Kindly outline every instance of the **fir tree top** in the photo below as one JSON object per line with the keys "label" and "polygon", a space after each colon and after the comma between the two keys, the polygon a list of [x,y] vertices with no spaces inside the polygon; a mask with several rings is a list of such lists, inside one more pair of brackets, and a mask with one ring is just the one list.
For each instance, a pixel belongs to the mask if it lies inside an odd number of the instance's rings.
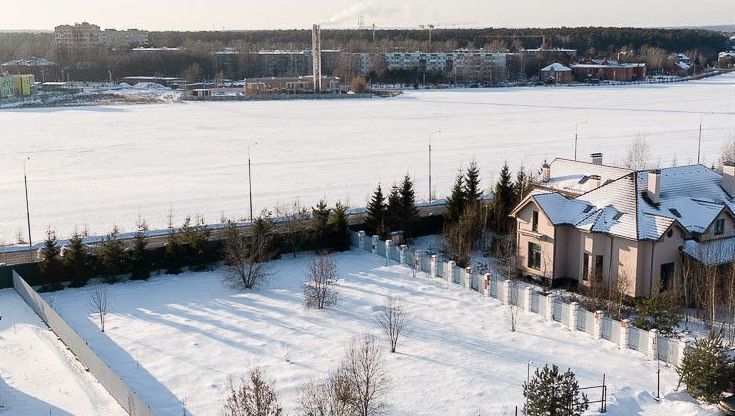
{"label": "fir tree top", "polygon": [[472,160],[467,170],[465,180],[464,189],[465,197],[468,203],[476,201],[480,201],[482,197],[482,191],[480,185],[480,173],[479,168],[476,161]]}

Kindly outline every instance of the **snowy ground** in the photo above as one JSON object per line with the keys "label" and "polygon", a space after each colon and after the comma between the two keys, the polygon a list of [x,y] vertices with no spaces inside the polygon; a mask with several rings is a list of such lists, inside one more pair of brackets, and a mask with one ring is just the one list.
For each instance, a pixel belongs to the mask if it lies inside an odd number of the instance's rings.
{"label": "snowy ground", "polygon": [[379,180],[388,186],[408,172],[416,178],[418,198],[427,198],[427,143],[429,132],[442,129],[433,139],[433,186],[438,196],[447,194],[459,166],[476,157],[487,187],[506,159],[515,168],[522,163],[537,170],[545,158],[572,157],[575,122],[588,122],[579,126],[579,155],[586,158],[590,152],[604,152],[606,162],[620,161],[630,140],[638,133],[648,136],[653,152],[653,163],[667,164],[675,157],[679,164],[696,161],[698,128],[702,112],[713,114],[704,116],[703,153],[706,164],[716,160],[722,143],[735,134],[735,73],[692,82],[658,85],[411,91],[392,99],[255,102],[211,102],[129,106],[104,106],[0,111],[0,191],[0,241],[13,242],[17,232],[25,233],[25,207],[21,166],[26,155],[31,157],[28,167],[31,219],[36,241],[50,224],[64,237],[85,224],[94,233],[106,233],[115,225],[130,230],[141,213],[153,227],[165,226],[170,209],[178,225],[187,214],[202,214],[210,221],[218,221],[221,214],[244,217],[247,212],[247,164],[248,144],[258,141],[253,151],[253,186],[255,210],[299,199],[309,206],[320,198],[347,200],[353,206],[361,206]]}
{"label": "snowy ground", "polygon": [[98,415],[122,416],[126,414],[103,387],[88,373],[79,364],[58,339],[45,326],[35,314],[12,289],[0,290],[0,365],[0,415],[17,416],[49,415],[53,416]]}
{"label": "snowy ground", "polygon": [[412,330],[396,354],[385,354],[386,365],[393,382],[389,398],[393,415],[510,415],[520,403],[529,360],[539,365],[553,363],[576,372],[582,385],[598,384],[605,373],[609,387],[609,415],[627,416],[635,414],[677,416],[717,414],[696,404],[686,394],[673,392],[677,380],[672,368],[662,368],[663,401],[658,405],[650,395],[656,386],[655,365],[636,352],[621,351],[607,341],[595,341],[583,334],[572,334],[561,325],[544,322],[537,314],[521,314],[518,333],[510,333],[506,308],[494,300],[456,286],[447,287],[439,280],[413,279],[409,270],[401,266],[385,267],[384,260],[367,253],[352,252],[336,255],[340,276],[340,302],[332,311],[304,310],[300,287],[308,256],[273,262],[271,281],[256,291],[243,293],[222,284],[222,271],[155,277],[147,282],[126,282],[109,287],[112,310],[104,335],[86,309],[87,289],[67,290],[53,294],[55,308],[85,337],[92,346],[162,414],[180,414],[183,406],[192,415],[215,415],[219,412],[228,375],[246,373],[252,366],[260,366],[273,379],[285,408],[292,411],[300,384],[323,375],[337,365],[345,343],[356,334],[377,331],[374,323],[375,307],[394,294],[404,298],[412,317]]}

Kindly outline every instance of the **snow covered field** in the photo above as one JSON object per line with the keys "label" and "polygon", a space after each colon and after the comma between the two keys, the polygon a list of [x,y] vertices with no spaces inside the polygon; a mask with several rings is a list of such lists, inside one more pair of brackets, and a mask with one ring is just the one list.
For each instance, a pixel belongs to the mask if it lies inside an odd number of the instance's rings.
{"label": "snow covered field", "polygon": [[161,414],[182,414],[182,405],[191,415],[216,415],[220,410],[228,374],[245,374],[250,367],[259,366],[273,379],[286,410],[293,410],[300,384],[323,375],[337,365],[346,342],[355,334],[377,331],[374,322],[375,308],[389,296],[402,295],[412,316],[412,330],[396,354],[385,354],[386,367],[392,379],[389,399],[393,415],[509,415],[522,403],[522,388],[529,360],[538,365],[553,363],[576,372],[582,386],[598,384],[605,373],[609,387],[609,415],[629,416],[634,414],[678,416],[717,414],[694,403],[686,394],[673,392],[677,378],[672,368],[662,368],[663,401],[657,404],[650,394],[656,387],[655,366],[640,354],[619,350],[607,341],[595,341],[582,334],[571,334],[562,325],[545,323],[537,314],[520,314],[518,333],[510,333],[506,307],[493,300],[457,286],[446,287],[440,280],[413,279],[409,270],[401,266],[384,267],[384,260],[366,253],[353,252],[336,255],[340,276],[340,302],[334,309],[321,311],[303,309],[301,287],[308,256],[273,262],[271,281],[254,292],[237,291],[222,283],[222,271],[153,277],[149,282],[127,282],[108,287],[112,305],[105,334],[86,310],[87,289],[67,290],[53,294],[55,309]]}
{"label": "snow covered field", "polygon": [[88,373],[79,364],[52,332],[48,330],[38,317],[12,289],[0,290],[0,376],[0,415],[21,416],[49,415],[53,416],[96,415],[122,416],[126,414],[104,388]]}
{"label": "snow covered field", "polygon": [[669,164],[674,157],[679,164],[696,161],[698,125],[702,113],[713,113],[704,117],[703,151],[705,163],[716,161],[722,143],[735,134],[735,73],[693,82],[663,85],[517,88],[478,90],[412,91],[392,99],[202,103],[33,109],[0,111],[0,241],[13,242],[17,232],[25,233],[25,209],[22,175],[22,161],[28,156],[31,217],[36,242],[50,224],[64,237],[85,224],[94,233],[108,232],[114,224],[130,230],[140,212],[154,228],[164,226],[170,209],[178,225],[186,214],[203,214],[209,221],[217,221],[222,214],[241,217],[247,214],[247,156],[249,143],[259,142],[253,151],[254,202],[256,210],[299,199],[305,204],[313,204],[320,198],[347,200],[353,206],[361,206],[379,180],[388,185],[409,172],[417,179],[417,197],[427,197],[427,141],[430,132],[441,129],[433,138],[433,185],[438,196],[446,195],[457,169],[474,157],[479,161],[487,187],[505,159],[514,167],[524,164],[537,170],[544,159],[573,156],[574,124],[580,121],[579,155],[585,159],[590,152],[604,152],[606,162],[620,161],[630,140],[638,133],[648,137],[654,154],[653,163]]}

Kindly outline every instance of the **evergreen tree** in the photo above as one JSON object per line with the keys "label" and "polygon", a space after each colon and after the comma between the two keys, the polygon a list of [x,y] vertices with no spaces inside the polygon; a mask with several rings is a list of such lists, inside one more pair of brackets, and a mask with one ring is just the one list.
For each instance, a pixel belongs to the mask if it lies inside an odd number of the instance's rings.
{"label": "evergreen tree", "polygon": [[197,217],[193,222],[190,216],[187,216],[182,226],[179,238],[183,250],[185,254],[184,259],[186,263],[193,267],[195,271],[199,271],[206,270],[209,265],[213,260],[211,253],[211,248],[209,243],[210,231],[206,225],[203,218]]}
{"label": "evergreen tree", "polygon": [[521,202],[528,194],[532,188],[532,177],[528,174],[522,165],[517,172],[516,179],[514,185],[514,206]]}
{"label": "evergreen tree", "polygon": [[129,258],[131,266],[131,279],[138,280],[144,280],[150,278],[150,260],[147,249],[148,241],[147,233],[148,227],[144,220],[138,220],[137,229],[133,238],[133,246]]}
{"label": "evergreen tree", "polygon": [[39,264],[40,277],[43,283],[42,291],[54,291],[58,290],[62,287],[60,282],[64,271],[60,256],[61,248],[58,246],[55,232],[48,228],[46,239],[43,246],[40,250],[41,260]]}
{"label": "evergreen tree", "polygon": [[82,235],[75,231],[63,253],[62,261],[67,279],[71,282],[70,287],[81,287],[87,284],[92,275],[92,270],[89,252],[86,245],[84,244]]}
{"label": "evergreen tree", "polygon": [[683,317],[681,308],[669,294],[664,294],[657,297],[643,300],[640,304],[638,310],[638,314],[633,323],[637,327],[648,331],[652,329],[656,329],[664,336],[669,337],[673,336],[678,325]]}
{"label": "evergreen tree", "polygon": [[401,200],[399,186],[393,185],[390,192],[385,213],[385,217],[384,222],[386,235],[393,231],[401,230]]}
{"label": "evergreen tree", "polygon": [[329,247],[330,243],[328,240],[330,210],[325,202],[322,198],[316,206],[312,208],[312,213],[314,248],[318,251],[323,250]]}
{"label": "evergreen tree", "polygon": [[709,402],[716,402],[724,391],[728,388],[733,375],[733,363],[728,354],[728,350],[724,346],[721,336],[711,333],[708,338],[697,339],[685,354],[680,366],[677,366],[676,370],[680,377],[680,381],[686,383],[688,392],[693,396]]}
{"label": "evergreen tree", "polygon": [[464,183],[464,193],[467,205],[469,204],[481,201],[482,195],[483,193],[480,186],[480,172],[476,160],[471,161],[466,173]]}
{"label": "evergreen tree", "polygon": [[381,238],[385,237],[385,219],[386,209],[385,198],[380,184],[379,183],[371,199],[368,203],[366,208],[367,212],[365,223],[368,233],[375,235],[379,235]]}
{"label": "evergreen tree", "polygon": [[334,209],[333,209],[329,219],[329,230],[331,246],[337,251],[347,251],[350,247],[349,227],[346,214],[347,206],[337,202]]}
{"label": "evergreen tree", "polygon": [[104,237],[103,241],[98,245],[95,251],[101,271],[103,275],[105,282],[110,283],[116,283],[119,279],[120,274],[125,273],[126,255],[126,250],[125,246],[119,239],[119,230],[115,226],[112,231]]}
{"label": "evergreen tree", "polygon": [[182,273],[182,259],[183,253],[179,238],[179,237],[175,232],[172,221],[172,216],[169,214],[168,236],[164,251],[164,260],[166,267],[166,273],[175,275]]}
{"label": "evergreen tree", "polygon": [[407,173],[400,187],[400,206],[401,228],[407,237],[413,236],[414,226],[419,221],[419,214],[415,204],[415,193],[412,180]]}
{"label": "evergreen tree", "polygon": [[466,198],[464,184],[464,177],[461,169],[456,177],[450,196],[447,198],[445,218],[448,223],[453,223],[458,221],[464,211],[466,204]]}
{"label": "evergreen tree", "polygon": [[515,195],[511,178],[510,170],[506,162],[501,170],[499,179],[495,186],[492,204],[493,225],[494,231],[499,234],[507,234],[511,229],[511,222],[508,216],[514,207]]}
{"label": "evergreen tree", "polygon": [[561,374],[556,364],[551,367],[547,366],[536,370],[532,379],[523,385],[524,395],[526,401],[524,407],[524,414],[528,416],[580,416],[588,409],[589,403],[585,394],[580,393],[578,383],[574,374],[569,370]]}

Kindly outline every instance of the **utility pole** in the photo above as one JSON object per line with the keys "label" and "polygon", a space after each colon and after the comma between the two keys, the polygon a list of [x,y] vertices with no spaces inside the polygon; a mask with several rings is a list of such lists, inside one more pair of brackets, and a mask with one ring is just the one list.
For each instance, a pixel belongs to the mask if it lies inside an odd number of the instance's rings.
{"label": "utility pole", "polygon": [[251,149],[257,144],[257,140],[256,142],[252,143],[248,147],[248,173],[249,191],[249,195],[250,217],[250,222],[253,223],[253,205],[252,192],[251,159]]}
{"label": "utility pole", "polygon": [[429,199],[430,203],[433,199],[432,190],[432,149],[431,145],[432,135],[441,133],[440,129],[429,133],[428,154],[428,161],[429,173],[428,177],[429,193]]}
{"label": "utility pole", "polygon": [[28,241],[29,247],[32,246],[32,241],[30,221],[29,207],[28,188],[27,184],[26,163],[31,159],[28,156],[23,163],[23,171],[25,191],[26,212],[27,216],[28,236]]}
{"label": "utility pole", "polygon": [[700,115],[699,131],[698,144],[697,163],[700,164],[701,162],[701,146],[702,138],[703,122],[703,118],[707,115],[712,114],[710,113],[704,113]]}
{"label": "utility pole", "polygon": [[578,135],[578,129],[579,125],[582,125],[587,123],[587,121],[583,121],[581,122],[576,122],[575,125],[575,130],[574,149],[574,160],[576,161],[578,160],[577,155]]}

